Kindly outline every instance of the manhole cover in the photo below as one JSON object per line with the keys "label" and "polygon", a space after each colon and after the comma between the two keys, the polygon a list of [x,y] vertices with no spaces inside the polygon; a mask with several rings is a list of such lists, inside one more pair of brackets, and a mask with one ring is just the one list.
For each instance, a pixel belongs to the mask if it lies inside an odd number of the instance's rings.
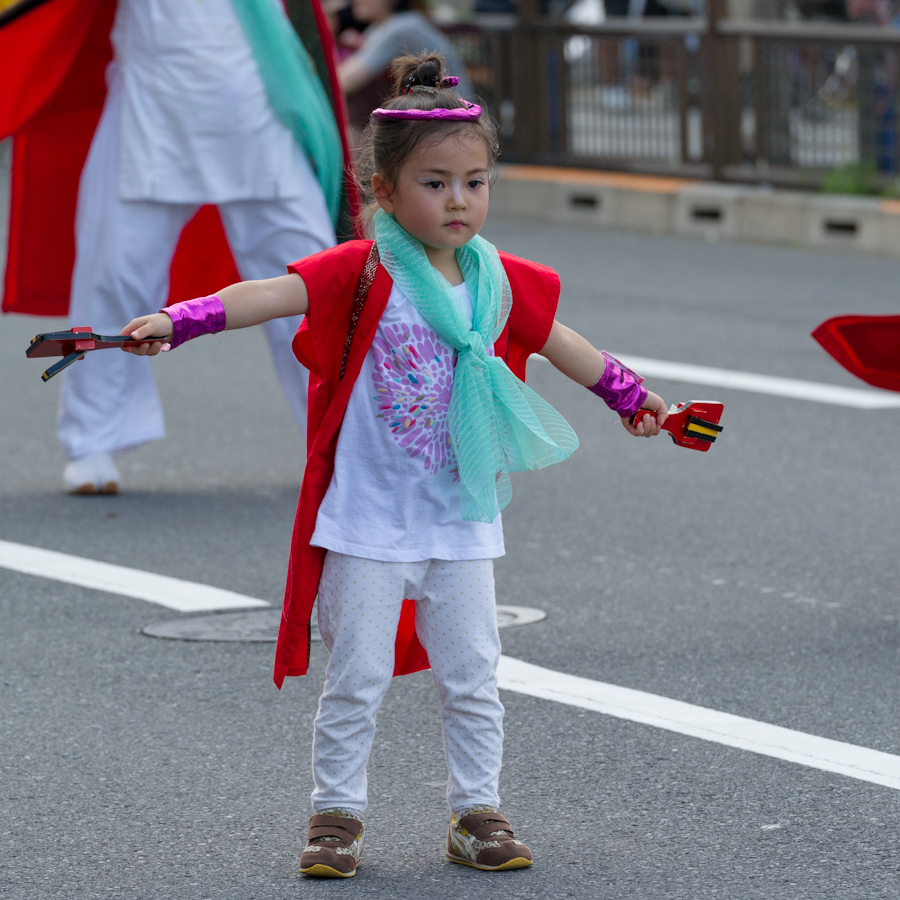
{"label": "manhole cover", "polygon": [[502,628],[509,627],[532,624],[542,621],[547,617],[547,613],[540,609],[516,606],[497,606],[497,611],[498,627]]}
{"label": "manhole cover", "polygon": [[187,641],[274,642],[277,638],[281,611],[276,609],[210,615],[170,620],[154,623],[143,628],[142,633],[154,637]]}
{"label": "manhole cover", "polygon": [[[281,615],[281,611],[277,609],[268,609],[184,618],[154,623],[143,628],[141,633],[158,638],[191,641],[237,642],[276,642]],[[538,609],[515,606],[497,606],[498,626],[502,628],[536,623],[546,618],[547,613]],[[312,639],[316,641],[322,640],[313,620]]]}

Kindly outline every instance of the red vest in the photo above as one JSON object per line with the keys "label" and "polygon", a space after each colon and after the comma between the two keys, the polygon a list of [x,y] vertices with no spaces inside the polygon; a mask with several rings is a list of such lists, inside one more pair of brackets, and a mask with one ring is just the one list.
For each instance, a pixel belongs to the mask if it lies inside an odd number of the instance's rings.
{"label": "red vest", "polygon": [[[353,241],[293,263],[288,268],[302,276],[309,294],[309,312],[294,340],[294,353],[310,371],[307,460],[293,534],[282,617],[275,658],[274,681],[280,689],[285,676],[306,674],[309,656],[309,624],[326,550],[309,545],[320,505],[331,481],[338,437],[349,398],[389,298],[393,282],[385,269],[379,265],[353,336],[343,379],[339,375],[358,282],[371,248],[372,241]],[[528,356],[544,347],[555,317],[560,287],[558,275],[549,268],[503,253],[499,254],[511,286],[513,303],[508,323],[493,348],[496,355],[504,358],[514,374],[524,380]],[[408,674],[430,666],[415,632],[413,603],[405,600],[397,637],[394,675]]]}

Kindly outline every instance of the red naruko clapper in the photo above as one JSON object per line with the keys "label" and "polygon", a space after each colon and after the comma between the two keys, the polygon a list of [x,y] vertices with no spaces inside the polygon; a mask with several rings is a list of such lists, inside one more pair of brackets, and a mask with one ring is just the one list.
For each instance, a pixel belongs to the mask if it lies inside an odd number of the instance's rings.
{"label": "red naruko clapper", "polygon": [[[723,428],[719,424],[723,411],[723,403],[714,401],[692,401],[688,403],[673,405],[669,410],[669,415],[660,428],[669,432],[676,445],[703,452],[707,451]],[[655,414],[647,410],[639,410],[632,418],[633,424],[638,416],[642,417],[648,415],[655,418]]]}
{"label": "red naruko clapper", "polygon": [[64,358],[46,370],[41,377],[45,382],[79,359],[83,359],[86,352],[102,349],[119,348],[128,343],[142,344],[170,340],[163,337],[152,337],[137,341],[129,336],[106,336],[94,334],[90,327],[76,327],[68,331],[40,334],[34,337],[26,351],[26,356],[30,358],[63,356]]}

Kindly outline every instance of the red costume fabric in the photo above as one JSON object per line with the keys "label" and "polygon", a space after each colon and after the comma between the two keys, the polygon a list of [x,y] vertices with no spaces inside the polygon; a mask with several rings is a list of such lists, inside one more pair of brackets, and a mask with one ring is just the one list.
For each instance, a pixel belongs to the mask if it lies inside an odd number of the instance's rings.
{"label": "red costume fabric", "polygon": [[900,391],[900,316],[876,316],[846,315],[832,318],[819,325],[812,333],[813,338],[837,361],[849,371],[869,384],[887,390]]}
{"label": "red costume fabric", "polygon": [[[331,482],[338,438],[348,401],[392,290],[392,280],[384,267],[379,265],[355,329],[343,379],[339,375],[358,283],[373,242],[352,241],[294,263],[287,268],[303,277],[309,294],[309,312],[294,340],[294,353],[310,371],[307,448],[307,461],[293,534],[281,624],[276,651],[274,681],[280,689],[285,677],[306,674],[309,656],[309,624],[326,550],[309,545],[320,505]],[[555,316],[561,286],[554,270],[507,254],[499,253],[512,290],[513,304],[507,325],[494,346],[495,354],[504,358],[512,371],[524,381],[527,358],[546,344]],[[429,667],[426,654],[415,634],[413,602],[405,601],[397,636],[394,675],[408,674]]]}
{"label": "red costume fabric", "polygon": [[[117,0],[52,0],[8,20],[0,31],[0,139],[13,133],[9,242],[2,311],[61,317],[68,312],[71,277],[75,259],[75,212],[80,175],[106,98],[105,70],[113,55],[110,37]],[[184,230],[172,263],[169,304],[203,295],[240,280],[217,209],[205,205]],[[346,135],[346,116],[337,81],[331,35],[318,0],[310,0],[329,77],[329,91],[342,139],[347,172],[350,158]],[[351,213],[355,211],[357,194],[349,175],[345,186]]]}

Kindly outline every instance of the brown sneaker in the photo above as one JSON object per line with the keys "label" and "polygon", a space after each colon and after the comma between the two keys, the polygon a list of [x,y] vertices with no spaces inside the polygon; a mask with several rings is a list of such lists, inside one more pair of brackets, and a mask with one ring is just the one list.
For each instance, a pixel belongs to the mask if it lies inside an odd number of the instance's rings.
{"label": "brown sneaker", "polygon": [[526,844],[516,839],[507,819],[499,812],[477,808],[452,814],[448,832],[446,857],[451,861],[487,871],[500,871],[532,866],[533,856]]}
{"label": "brown sneaker", "polygon": [[321,878],[348,878],[355,875],[364,844],[364,827],[361,820],[341,812],[330,810],[325,813],[311,816],[306,846],[301,855],[299,865],[301,874]]}

